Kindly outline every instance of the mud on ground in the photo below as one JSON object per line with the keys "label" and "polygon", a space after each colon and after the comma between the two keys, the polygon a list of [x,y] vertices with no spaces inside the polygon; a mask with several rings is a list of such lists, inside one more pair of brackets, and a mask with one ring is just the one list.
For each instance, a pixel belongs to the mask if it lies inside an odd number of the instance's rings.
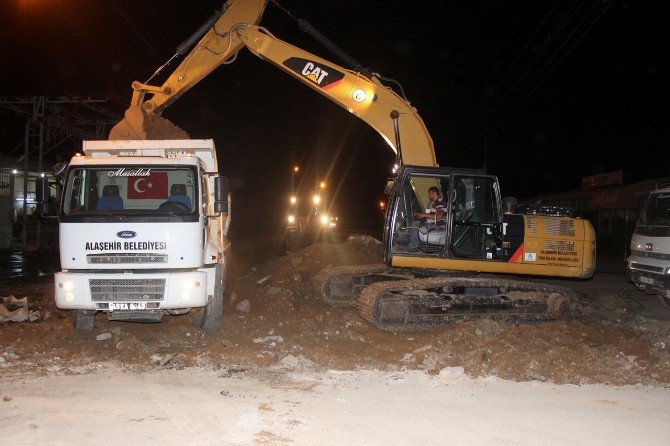
{"label": "mud on ground", "polygon": [[433,374],[446,367],[461,367],[472,377],[492,375],[514,381],[538,380],[557,383],[626,385],[637,384],[669,386],[670,382],[670,326],[640,317],[625,293],[580,295],[585,314],[575,320],[528,324],[516,324],[483,320],[458,323],[430,332],[391,333],[380,331],[360,319],[355,308],[331,307],[312,296],[311,279],[321,268],[329,266],[379,263],[381,247],[379,242],[366,236],[355,236],[342,243],[317,243],[295,253],[287,253],[256,264],[253,259],[234,254],[222,328],[213,333],[201,333],[192,327],[188,316],[166,316],[161,324],[109,322],[104,314],[97,314],[95,330],[88,332],[75,332],[72,325],[72,313],[54,308],[52,279],[36,284],[9,286],[2,295],[29,296],[31,310],[39,310],[42,318],[36,322],[0,323],[0,370],[33,374],[64,374],[83,373],[108,365],[131,370],[178,368],[200,365],[224,369],[231,374],[276,364],[289,357],[302,358],[331,369],[350,370],[368,368],[387,370],[420,369]]}

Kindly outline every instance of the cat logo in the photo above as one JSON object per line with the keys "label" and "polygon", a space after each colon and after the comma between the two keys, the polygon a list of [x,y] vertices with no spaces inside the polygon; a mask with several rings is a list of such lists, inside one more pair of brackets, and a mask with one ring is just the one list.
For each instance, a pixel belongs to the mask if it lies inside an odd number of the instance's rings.
{"label": "cat logo", "polygon": [[328,72],[317,66],[316,66],[311,62],[307,62],[301,72],[304,76],[321,86],[322,81],[328,76]]}
{"label": "cat logo", "polygon": [[315,61],[295,57],[291,57],[282,63],[292,71],[300,76],[308,79],[313,83],[323,89],[328,89],[333,87],[339,83],[344,76],[344,74],[328,66],[326,66]]}

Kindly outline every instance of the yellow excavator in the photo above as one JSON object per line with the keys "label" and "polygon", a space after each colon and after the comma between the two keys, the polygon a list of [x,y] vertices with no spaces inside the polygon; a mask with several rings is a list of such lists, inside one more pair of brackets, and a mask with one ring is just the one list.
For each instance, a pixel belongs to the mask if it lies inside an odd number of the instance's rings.
{"label": "yellow excavator", "polygon": [[[590,278],[595,271],[595,234],[590,221],[572,217],[570,209],[538,206],[517,206],[514,199],[502,199],[497,178],[479,170],[438,167],[432,139],[416,110],[405,97],[388,86],[393,81],[362,66],[304,20],[297,20],[299,27],[317,40],[350,67],[345,68],[280,40],[258,24],[268,0],[229,0],[179,48],[173,57],[186,54],[185,58],[160,87],[134,82],[132,102],[123,120],[112,129],[109,139],[158,139],[166,136],[152,134],[161,122],[160,114],[167,106],[219,66],[233,61],[243,47],[325,96],[375,129],[396,154],[394,177],[386,185],[387,202],[382,250],[383,264],[330,268],[320,272],[314,280],[314,289],[325,300],[336,305],[357,305],[361,316],[381,329],[398,331],[438,327],[451,321],[480,317],[510,320],[544,320],[574,315],[578,305],[574,293],[562,287],[543,284],[536,280],[521,280],[511,275],[577,278]],[[432,213],[429,188],[442,197],[442,213]],[[419,213],[430,216],[422,221],[414,216]],[[289,14],[275,0],[269,1]]]}

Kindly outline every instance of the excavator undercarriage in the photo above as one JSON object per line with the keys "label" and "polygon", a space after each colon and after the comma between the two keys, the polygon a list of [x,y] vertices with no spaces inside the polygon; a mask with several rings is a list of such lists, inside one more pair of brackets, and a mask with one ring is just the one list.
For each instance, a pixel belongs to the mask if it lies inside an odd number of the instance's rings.
{"label": "excavator undercarriage", "polygon": [[496,276],[464,272],[453,272],[391,268],[384,265],[364,265],[359,267],[351,266],[327,268],[316,276],[313,284],[315,293],[329,304],[357,306],[359,314],[362,318],[381,329],[391,331],[422,330],[436,328],[452,322],[484,317],[490,319],[509,321],[542,321],[573,317],[578,314],[579,306],[574,292],[562,287],[520,280],[512,280]]}

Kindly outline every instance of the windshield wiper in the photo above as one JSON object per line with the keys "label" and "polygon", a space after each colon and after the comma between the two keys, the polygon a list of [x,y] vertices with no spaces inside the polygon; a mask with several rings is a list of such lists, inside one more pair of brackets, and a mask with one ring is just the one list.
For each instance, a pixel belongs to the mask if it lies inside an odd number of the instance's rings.
{"label": "windshield wiper", "polygon": [[86,221],[99,221],[108,219],[108,217],[113,217],[117,220],[121,222],[126,221],[124,217],[120,215],[112,213],[103,213],[101,214],[92,215],[90,214],[69,214],[72,216],[82,217]]}
{"label": "windshield wiper", "polygon": [[155,217],[177,217],[181,219],[183,221],[187,221],[187,216],[183,214],[179,213],[171,212],[166,212],[159,214],[155,215]]}

